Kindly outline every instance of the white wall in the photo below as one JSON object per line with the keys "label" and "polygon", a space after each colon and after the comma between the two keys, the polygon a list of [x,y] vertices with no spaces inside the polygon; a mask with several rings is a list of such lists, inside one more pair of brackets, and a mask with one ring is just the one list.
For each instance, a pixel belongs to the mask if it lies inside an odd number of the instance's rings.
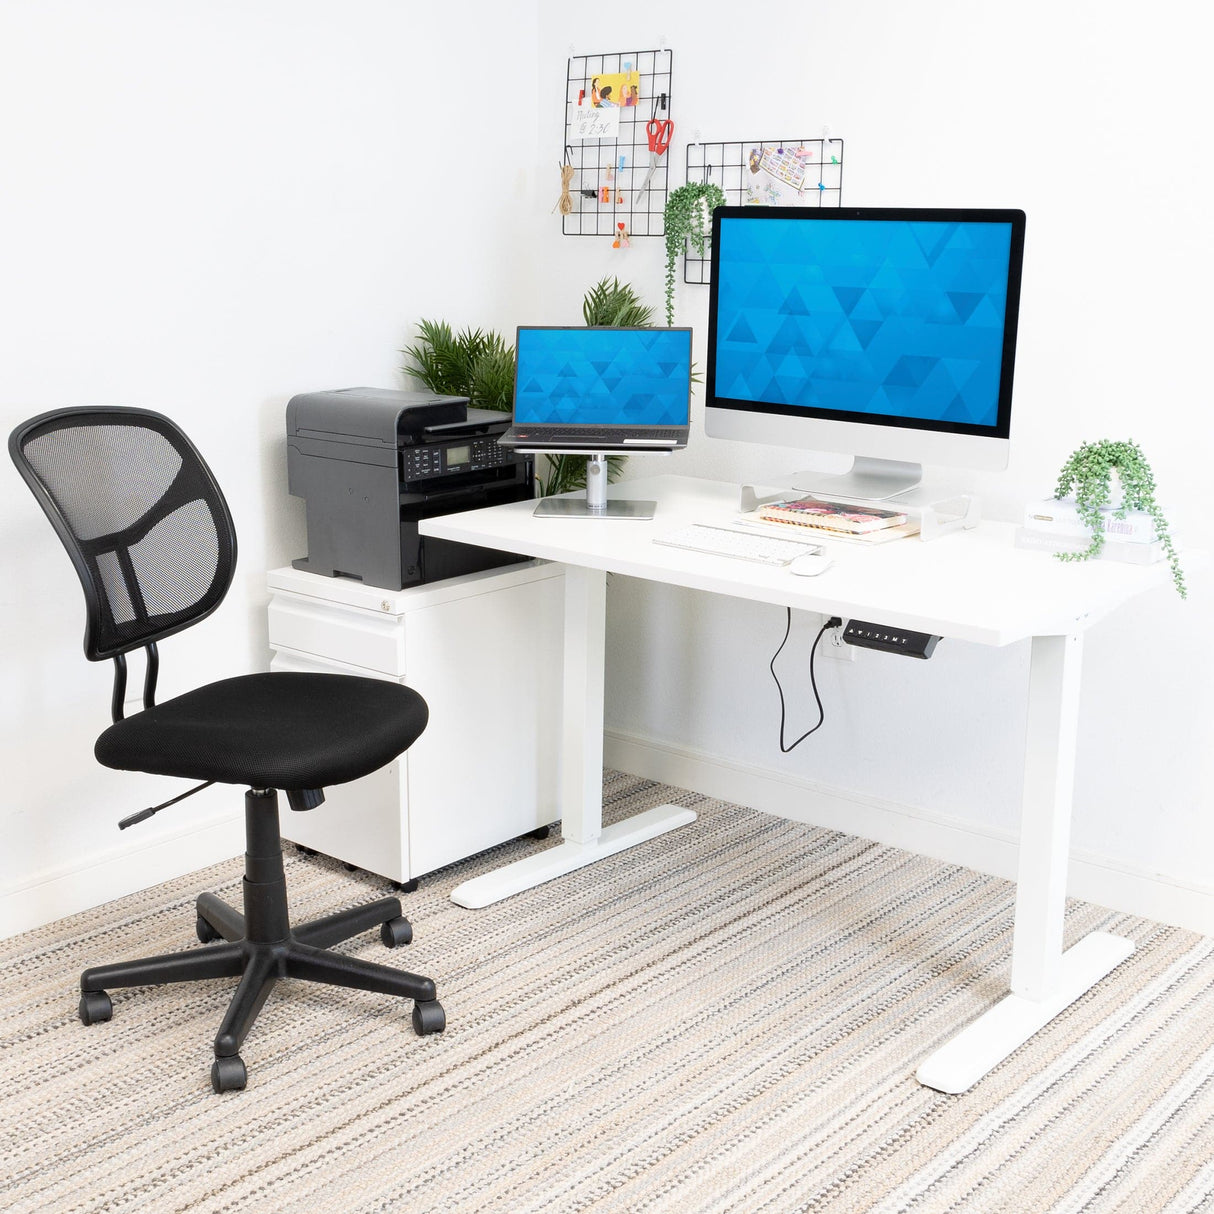
{"label": "white wall", "polygon": [[[661,240],[613,252],[607,240],[561,238],[555,214],[567,55],[669,46],[674,49],[674,183],[681,182],[686,141],[832,133],[846,140],[844,200],[851,205],[1021,205],[1029,214],[1012,469],[973,480],[992,515],[1013,516],[1023,500],[1048,493],[1061,460],[1083,438],[1135,437],[1154,464],[1166,504],[1195,533],[1211,431],[1204,414],[1210,175],[1198,128],[1205,68],[1186,5],[1166,0],[1137,18],[1098,3],[982,5],[953,0],[788,3],[654,0],[642,10],[557,4],[418,6],[375,0],[167,5],[148,0],[0,5],[0,233],[0,428],[57,405],[99,401],[157,407],[185,423],[229,493],[241,538],[241,571],[219,614],[163,648],[163,694],[266,663],[264,570],[303,553],[302,505],[286,494],[282,408],[294,392],[358,384],[400,386],[398,352],[421,316],[507,329],[520,322],[576,323],[583,291],[604,274],[619,274],[661,308]],[[765,666],[783,626],[778,612],[617,581],[613,584],[608,724],[618,742],[640,737],[672,774],[720,776],[710,789],[739,798],[779,785],[788,813],[819,814],[823,789],[869,833],[893,835],[895,817],[930,851],[942,832],[974,843],[960,858],[998,869],[1015,825],[1025,654],[948,643],[925,665],[872,656],[821,670],[829,725],[787,758],[774,747],[777,705]],[[239,851],[239,796],[216,789],[120,837],[115,819],[181,786],[98,768],[90,744],[108,720],[109,670],[82,661],[80,591],[33,501],[14,473],[0,476],[0,677],[3,681],[0,935]],[[1209,580],[1185,603],[1161,591],[1102,623],[1088,636],[1074,842],[1090,867],[1180,891],[1214,931],[1207,857],[1214,853]],[[761,480],[807,464],[804,456],[696,436],[689,451],[631,468]],[[677,322],[704,330],[707,289],[679,284]],[[790,728],[809,724],[805,683]]]}
{"label": "white wall", "polygon": [[[1097,3],[988,5],[955,0],[730,4],[655,0],[638,20],[541,0],[541,64],[552,100],[547,143],[559,148],[564,61],[570,53],[673,47],[674,184],[682,183],[686,142],[833,134],[846,140],[843,199],[848,204],[1022,206],[1028,219],[1010,470],[998,475],[963,474],[991,517],[1017,518],[1024,501],[1048,495],[1065,456],[1084,439],[1131,437],[1143,445],[1177,526],[1199,541],[1210,455],[1206,285],[1211,279],[1210,166],[1199,127],[1205,66],[1187,6],[1168,0],[1144,14]],[[617,754],[636,764],[650,745],[648,774],[693,782],[723,794],[732,771],[767,777],[785,792],[764,800],[755,778],[752,803],[834,823],[851,806],[857,832],[896,838],[910,815],[926,850],[1010,873],[1019,797],[1027,652],[947,643],[924,665],[863,653],[854,664],[818,663],[828,724],[790,756],[777,751],[778,701],[766,667],[783,631],[783,612],[615,580],[611,591],[608,722]],[[1156,591],[1092,630],[1087,640],[1073,841],[1084,868],[1076,892],[1214,931],[1214,793],[1214,661],[1205,638],[1212,619],[1209,575],[1195,580],[1187,604],[1170,591]],[[612,252],[604,241],[562,239],[552,228],[543,240],[555,313],[602,272],[618,273],[662,303],[661,240],[635,241],[628,252]],[[833,460],[694,436],[689,450],[661,462],[632,459],[630,475],[669,471],[739,480],[776,478],[803,466],[836,467]],[[676,322],[695,326],[702,365],[707,289],[678,283]],[[809,688],[793,674],[789,731],[794,737],[815,720]],[[808,640],[817,618],[798,622]]]}
{"label": "white wall", "polygon": [[[460,8],[362,0],[340,5],[312,0],[226,0],[195,6],[144,0],[50,0],[37,4],[0,3],[0,249],[0,431],[55,406],[100,402],[155,407],[181,422],[207,457],[230,498],[240,540],[240,566],[229,600],[211,620],[162,646],[162,695],[267,664],[264,574],[306,551],[301,503],[286,494],[284,408],[296,392],[351,385],[402,386],[399,354],[420,317],[457,315],[470,324],[506,325],[527,283],[536,219],[529,195],[536,136],[530,116],[503,132],[501,107],[487,98],[504,71],[529,89],[535,74],[535,13],[478,4],[474,38]],[[241,851],[240,791],[216,788],[120,836],[117,818],[182,790],[181,782],[107,771],[92,760],[92,741],[109,720],[110,666],[84,662],[82,598],[67,560],[25,486],[12,469],[0,475],[0,677],[3,681],[0,830],[0,935]]]}

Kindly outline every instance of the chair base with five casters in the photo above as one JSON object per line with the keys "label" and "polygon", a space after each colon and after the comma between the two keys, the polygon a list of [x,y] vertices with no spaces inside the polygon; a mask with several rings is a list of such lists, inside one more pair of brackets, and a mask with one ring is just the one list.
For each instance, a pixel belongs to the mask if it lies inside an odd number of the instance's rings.
{"label": "chair base with five casters", "polygon": [[239,976],[240,980],[215,1038],[211,1081],[215,1093],[245,1088],[248,1073],[238,1051],[277,980],[295,978],[414,999],[411,1024],[419,1036],[443,1031],[446,1019],[432,979],[332,951],[331,946],[379,926],[382,943],[391,949],[412,942],[412,928],[397,897],[385,898],[291,928],[289,921],[275,790],[250,790],[245,794],[247,844],[243,885],[243,914],[209,892],[199,895],[196,902],[198,939],[208,947],[90,968],[81,975],[80,1020],[87,1025],[110,1020],[113,1006],[107,989]]}

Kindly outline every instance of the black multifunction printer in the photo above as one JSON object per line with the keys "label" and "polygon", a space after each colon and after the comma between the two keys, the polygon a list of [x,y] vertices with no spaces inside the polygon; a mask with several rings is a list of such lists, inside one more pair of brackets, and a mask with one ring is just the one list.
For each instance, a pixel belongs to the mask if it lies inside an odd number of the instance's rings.
{"label": "black multifunction printer", "polygon": [[286,406],[289,492],[306,500],[308,556],[292,561],[295,568],[329,576],[342,576],[387,589],[397,589],[524,560],[521,556],[423,536],[418,533],[419,519],[534,497],[534,459],[499,447],[496,438],[510,425],[509,413],[469,408],[466,398],[368,388],[348,388],[297,395]]}

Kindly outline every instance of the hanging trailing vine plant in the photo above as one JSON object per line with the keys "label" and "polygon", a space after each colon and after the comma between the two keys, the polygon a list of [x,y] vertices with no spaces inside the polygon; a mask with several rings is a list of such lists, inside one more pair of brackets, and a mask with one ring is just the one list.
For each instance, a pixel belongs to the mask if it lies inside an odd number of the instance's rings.
{"label": "hanging trailing vine plant", "polygon": [[690,182],[669,192],[664,212],[666,258],[665,295],[665,312],[667,327],[673,326],[674,308],[675,267],[677,260],[683,253],[689,238],[696,254],[703,256],[712,210],[726,203],[724,192],[715,184]]}
{"label": "hanging trailing vine plant", "polygon": [[1081,519],[1091,528],[1092,538],[1088,548],[1078,552],[1064,552],[1055,554],[1063,561],[1085,560],[1099,555],[1105,543],[1104,520],[1101,510],[1112,503],[1112,479],[1115,472],[1122,488],[1122,499],[1112,513],[1115,518],[1124,519],[1129,510],[1143,511],[1151,517],[1158,538],[1169,561],[1176,589],[1182,598],[1187,598],[1187,590],[1166,519],[1155,498],[1155,483],[1152,471],[1140,447],[1132,441],[1103,440],[1083,444],[1073,452],[1062,467],[1054,497],[1059,500],[1073,495]]}

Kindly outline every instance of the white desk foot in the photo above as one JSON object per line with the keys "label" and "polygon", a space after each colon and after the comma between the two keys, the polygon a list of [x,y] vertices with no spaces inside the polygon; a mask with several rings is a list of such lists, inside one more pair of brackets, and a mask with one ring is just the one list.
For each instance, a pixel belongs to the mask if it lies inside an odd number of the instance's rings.
{"label": "white desk foot", "polygon": [[916,1072],[919,1082],[938,1091],[954,1094],[964,1092],[1130,955],[1134,949],[1133,941],[1102,932],[1091,933],[1061,955],[1057,989],[1040,1001],[1010,993],[925,1060]]}
{"label": "white desk foot", "polygon": [[565,874],[694,821],[698,815],[694,810],[669,804],[653,808],[604,828],[596,839],[587,843],[566,842],[461,884],[451,892],[450,899],[458,905],[472,909],[481,908]]}

